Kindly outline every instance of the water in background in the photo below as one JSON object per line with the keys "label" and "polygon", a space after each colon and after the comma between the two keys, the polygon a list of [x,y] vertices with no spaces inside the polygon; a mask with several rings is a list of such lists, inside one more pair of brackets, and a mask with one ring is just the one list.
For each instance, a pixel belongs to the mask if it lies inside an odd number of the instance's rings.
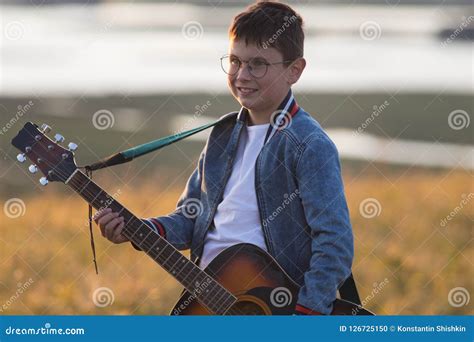
{"label": "water in background", "polygon": [[[227,26],[240,7],[209,5],[135,3],[107,3],[94,5],[23,6],[2,6],[3,41],[0,49],[2,73],[0,87],[2,138],[0,146],[5,156],[0,163],[0,173],[4,175],[16,153],[8,142],[27,120],[47,122],[86,148],[77,154],[85,162],[91,162],[101,157],[142,142],[210,121],[227,112],[238,109],[238,105],[228,94],[225,77],[220,68],[219,57],[227,52]],[[294,5],[306,20],[305,57],[309,63],[295,89],[299,103],[323,125],[337,144],[341,157],[345,160],[377,161],[395,165],[474,169],[470,125],[473,106],[472,59],[472,42],[468,39],[474,20],[469,6],[386,6]],[[165,153],[158,159],[176,168],[194,159],[202,146],[183,141],[179,147],[185,158],[174,150]],[[104,119],[103,126],[98,128],[93,119],[100,114]],[[156,159],[142,163],[156,165]]]}

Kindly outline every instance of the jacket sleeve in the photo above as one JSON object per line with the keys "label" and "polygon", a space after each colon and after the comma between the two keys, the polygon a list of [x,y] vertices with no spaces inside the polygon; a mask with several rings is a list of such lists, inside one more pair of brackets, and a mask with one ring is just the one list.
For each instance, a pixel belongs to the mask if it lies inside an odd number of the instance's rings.
{"label": "jacket sleeve", "polygon": [[330,314],[338,289],[350,274],[353,257],[353,237],[348,208],[345,197],[338,153],[335,145],[324,133],[318,132],[308,138],[297,160],[296,175],[298,186],[306,220],[310,228],[311,240],[311,255],[310,264],[304,275],[304,283],[298,294],[297,308],[301,308],[300,312]]}
{"label": "jacket sleeve", "polygon": [[[141,220],[162,236],[176,248],[180,250],[189,249],[191,244],[196,216],[196,213],[202,211],[201,192],[202,172],[205,153],[205,147],[200,156],[197,166],[188,180],[185,188],[177,202],[176,210],[169,215]],[[134,245],[137,250],[138,248]]]}

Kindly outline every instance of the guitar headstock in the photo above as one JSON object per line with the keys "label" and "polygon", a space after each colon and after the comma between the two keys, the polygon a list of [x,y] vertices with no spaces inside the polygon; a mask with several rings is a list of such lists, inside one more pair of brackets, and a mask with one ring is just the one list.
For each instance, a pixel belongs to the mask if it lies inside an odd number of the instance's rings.
{"label": "guitar headstock", "polygon": [[58,144],[64,141],[64,137],[57,133],[52,141],[46,134],[52,129],[47,125],[43,124],[40,129],[35,123],[27,122],[24,126],[12,140],[12,145],[21,151],[17,156],[17,160],[22,163],[29,159],[33,164],[29,166],[29,172],[35,173],[39,170],[45,175],[40,180],[41,185],[45,185],[50,181],[54,181],[65,182],[74,171],[78,168],[74,159],[74,152],[78,146],[74,143],[70,142],[67,149]]}

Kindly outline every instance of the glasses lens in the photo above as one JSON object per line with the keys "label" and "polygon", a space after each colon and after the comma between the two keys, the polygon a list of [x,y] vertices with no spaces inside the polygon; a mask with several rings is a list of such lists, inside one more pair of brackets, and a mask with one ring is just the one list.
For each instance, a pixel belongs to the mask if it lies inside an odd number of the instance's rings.
{"label": "glasses lens", "polygon": [[240,60],[234,57],[228,56],[226,56],[221,58],[221,66],[223,70],[226,74],[233,75],[237,73],[239,69],[240,65]]}
{"label": "glasses lens", "polygon": [[268,67],[266,63],[263,61],[258,59],[254,59],[249,61],[249,65],[250,73],[256,78],[260,78],[264,76],[265,76]]}

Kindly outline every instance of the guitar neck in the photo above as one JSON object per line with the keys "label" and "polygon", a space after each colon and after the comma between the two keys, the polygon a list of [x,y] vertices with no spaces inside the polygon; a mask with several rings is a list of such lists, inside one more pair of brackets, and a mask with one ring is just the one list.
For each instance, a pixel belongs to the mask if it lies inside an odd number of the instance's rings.
{"label": "guitar neck", "polygon": [[117,212],[124,217],[125,226],[122,234],[148,255],[178,281],[208,309],[215,314],[223,314],[234,304],[237,299],[214,279],[209,275],[180,253],[178,250],[141,220],[134,215],[110,195],[102,189],[81,171],[77,168],[65,183],[69,186],[88,202],[91,206],[100,211],[106,208],[111,208],[113,212]]}

